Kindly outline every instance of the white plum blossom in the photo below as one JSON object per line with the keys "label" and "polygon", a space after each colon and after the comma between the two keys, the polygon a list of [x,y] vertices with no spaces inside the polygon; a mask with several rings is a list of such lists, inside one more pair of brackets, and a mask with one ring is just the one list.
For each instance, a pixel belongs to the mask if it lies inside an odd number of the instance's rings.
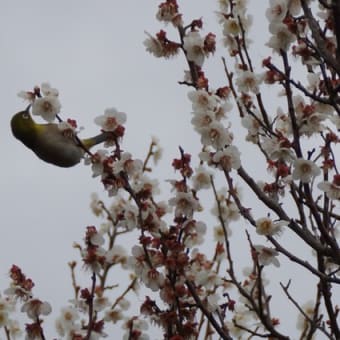
{"label": "white plum blossom", "polygon": [[111,249],[107,251],[105,255],[106,261],[109,264],[115,264],[119,263],[124,264],[127,262],[127,253],[125,249],[125,248],[120,245],[114,245]]}
{"label": "white plum blossom", "polygon": [[192,178],[193,186],[193,188],[197,191],[202,189],[206,189],[210,188],[211,184],[211,178],[212,174],[202,165],[200,165],[197,169],[196,167],[194,174]]}
{"label": "white plum blossom", "polygon": [[256,232],[261,235],[273,236],[274,235],[280,234],[282,231],[282,226],[286,226],[288,222],[284,221],[277,221],[275,222],[270,219],[271,218],[265,217],[257,220],[256,221]]}
{"label": "white plum blossom", "polygon": [[127,331],[123,336],[122,340],[130,340],[132,332],[138,334],[138,340],[148,340],[150,339],[148,335],[143,332],[147,330],[148,330],[148,325],[147,321],[139,319],[138,320],[135,316],[132,320],[128,320],[125,324],[124,322],[123,328],[127,330]]}
{"label": "white plum blossom", "polygon": [[195,130],[199,133],[203,130],[201,129],[207,128],[210,124],[216,120],[215,118],[215,114],[213,111],[207,110],[209,111],[195,112],[194,111],[194,115],[191,121],[192,124]]}
{"label": "white plum blossom", "polygon": [[275,249],[266,247],[261,245],[255,245],[254,248],[257,254],[257,257],[260,264],[265,266],[268,265],[272,264],[277,267],[281,266],[280,265],[280,264],[277,258],[276,258],[279,254]]}
{"label": "white plum blossom", "polygon": [[188,97],[192,103],[192,105],[193,111],[197,112],[204,112],[210,110],[210,111],[214,111],[218,104],[218,97],[209,93],[205,90],[201,89],[193,91],[192,91],[188,93]]}
{"label": "white plum blossom", "polygon": [[59,335],[63,336],[69,332],[70,331],[74,330],[75,324],[80,317],[78,312],[77,309],[72,306],[68,306],[61,309],[61,314],[56,321],[56,328],[59,334]]}
{"label": "white plum blossom", "polygon": [[231,169],[235,169],[235,170],[239,169],[241,165],[240,154],[240,153],[237,147],[233,145],[230,145],[222,151],[217,151],[213,157],[213,162],[218,164],[220,168],[221,168],[226,171],[231,171]]}
{"label": "white plum blossom", "polygon": [[105,131],[115,131],[116,128],[120,125],[124,124],[126,121],[127,117],[125,113],[117,111],[117,109],[113,108],[109,108],[104,111],[104,115],[99,116],[94,119],[94,122],[98,125]]}
{"label": "white plum blossom", "polygon": [[204,38],[196,31],[190,31],[183,39],[183,46],[186,52],[187,58],[190,61],[194,62],[196,65],[201,67],[203,65],[205,57],[204,48]]}
{"label": "white plum blossom", "polygon": [[200,221],[190,220],[189,220],[184,223],[182,228],[185,232],[184,240],[184,244],[189,248],[202,244],[204,240],[204,236],[207,228],[205,223]]}
{"label": "white plum blossom", "polygon": [[223,30],[223,34],[226,35],[230,34],[236,36],[241,33],[241,29],[239,23],[237,19],[231,17],[224,21]]}
{"label": "white plum blossom", "polygon": [[43,83],[42,83],[40,88],[43,95],[46,96],[53,96],[58,97],[59,93],[58,89],[54,88],[51,87],[49,83],[45,82]]}
{"label": "white plum blossom", "polygon": [[22,312],[26,313],[29,318],[33,320],[35,320],[41,315],[46,315],[50,314],[52,310],[51,305],[47,302],[43,302],[37,299],[30,299],[30,300],[24,303],[21,308],[21,312]]}
{"label": "white plum blossom", "polygon": [[287,25],[280,23],[272,22],[269,26],[269,30],[272,35],[270,39],[266,45],[271,48],[276,52],[280,53],[280,50],[287,51],[290,46],[292,42],[294,42],[296,38],[295,37],[288,29]]}
{"label": "white plum blossom", "polygon": [[312,161],[303,159],[304,158],[300,158],[296,160],[295,160],[293,164],[294,169],[292,175],[293,180],[301,180],[302,183],[307,183],[311,181],[314,177],[320,175],[321,171],[319,167]]}
{"label": "white plum blossom", "polygon": [[243,93],[252,92],[257,95],[259,92],[259,86],[263,79],[263,75],[257,75],[253,72],[247,70],[245,71],[238,71],[237,75],[236,84],[240,92],[245,92]]}
{"label": "white plum blossom", "polygon": [[130,176],[137,175],[142,173],[143,166],[143,162],[141,160],[137,159],[132,159],[132,155],[128,152],[124,152],[123,154],[122,152],[120,159],[116,161],[112,164],[113,173],[118,176],[121,172],[125,172]]}
{"label": "white plum blossom", "polygon": [[270,6],[266,11],[266,16],[270,23],[271,22],[278,22],[283,21],[287,14],[287,0],[270,0]]}
{"label": "white plum blossom", "polygon": [[330,199],[339,200],[340,200],[340,175],[335,175],[333,179],[333,182],[325,181],[321,182],[316,186],[325,193]]}
{"label": "white plum blossom", "polygon": [[[95,177],[103,175],[104,167],[103,162],[107,159],[108,155],[108,151],[104,149],[100,149],[99,151],[98,149],[92,158],[92,176]],[[85,163],[87,164],[88,159],[85,159]]]}
{"label": "white plum blossom", "polygon": [[55,119],[57,114],[60,113],[61,105],[59,100],[57,96],[51,95],[50,95],[42,97],[38,98],[37,97],[34,101],[32,105],[32,114],[35,115],[41,116],[42,118],[48,122],[53,122]]}
{"label": "white plum blossom", "polygon": [[194,211],[198,211],[202,209],[197,199],[194,198],[192,193],[190,192],[177,192],[176,197],[171,198],[169,201],[169,205],[175,207],[175,216],[178,217],[185,216],[189,218],[193,216]]}
{"label": "white plum blossom", "polygon": [[141,278],[146,287],[150,288],[153,291],[158,291],[164,284],[165,278],[163,274],[154,268],[145,268],[142,272]]}
{"label": "white plum blossom", "polygon": [[218,121],[214,121],[208,126],[204,128],[203,127],[201,131],[201,143],[205,146],[211,146],[215,148],[217,150],[224,148],[226,146],[231,144],[233,139],[233,134],[219,122]]}
{"label": "white plum blossom", "polygon": [[160,58],[165,56],[165,54],[163,46],[159,40],[147,32],[144,33],[148,36],[144,41],[143,44],[145,47],[147,52],[148,52],[157,58]]}
{"label": "white plum blossom", "polygon": [[[301,308],[306,316],[309,317],[310,320],[312,320],[315,314],[315,303],[312,301],[308,301],[301,306]],[[302,331],[306,329],[306,324],[309,324],[309,320],[306,320],[306,319],[303,314],[299,313],[297,319],[296,325],[297,329]]]}

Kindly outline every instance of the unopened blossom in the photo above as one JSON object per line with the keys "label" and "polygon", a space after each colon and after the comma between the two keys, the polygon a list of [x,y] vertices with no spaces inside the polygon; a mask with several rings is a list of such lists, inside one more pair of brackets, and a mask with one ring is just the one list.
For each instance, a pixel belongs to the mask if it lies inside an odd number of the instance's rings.
{"label": "unopened blossom", "polygon": [[274,249],[260,245],[255,245],[254,248],[257,254],[257,258],[260,265],[264,265],[264,266],[272,264],[277,267],[281,265],[276,257],[280,254]]}
{"label": "unopened blossom", "polygon": [[335,175],[332,182],[326,181],[321,182],[317,185],[319,189],[323,191],[330,199],[339,200],[340,200],[340,175]]}
{"label": "unopened blossom", "polygon": [[287,225],[287,222],[283,221],[277,221],[275,222],[270,219],[271,218],[266,217],[256,220],[256,232],[261,235],[271,236],[275,235],[280,234],[282,230],[282,226]]}
{"label": "unopened blossom", "polygon": [[272,22],[269,26],[269,31],[272,35],[270,39],[266,45],[270,47],[276,52],[280,53],[281,50],[286,51],[287,51],[290,46],[292,42],[296,40],[295,36],[289,31],[287,25],[286,25],[282,23],[278,23]]}
{"label": "unopened blossom", "polygon": [[270,6],[266,11],[266,16],[270,23],[271,22],[278,22],[283,21],[287,14],[287,0],[270,0]]}
{"label": "unopened blossom", "polygon": [[126,114],[122,112],[120,112],[114,108],[109,108],[104,111],[104,115],[98,116],[94,119],[94,122],[98,125],[105,131],[114,131],[118,128],[117,127],[125,123],[127,118]]}
{"label": "unopened blossom", "polygon": [[229,145],[228,147],[221,151],[217,151],[213,157],[213,162],[217,164],[222,169],[226,171],[231,171],[231,169],[235,169],[235,170],[239,169],[241,165],[240,154],[240,153],[237,147],[233,145]]}
{"label": "unopened blossom", "polygon": [[300,158],[296,160],[295,160],[293,164],[294,169],[292,175],[293,180],[299,180],[303,183],[307,183],[311,181],[314,177],[320,175],[321,171],[319,167],[312,161],[303,159],[304,158]]}
{"label": "unopened blossom", "polygon": [[61,105],[57,96],[50,95],[48,96],[41,97],[35,99],[32,105],[32,114],[35,115],[41,116],[42,118],[48,122],[53,122],[55,119],[57,114],[60,113]]}
{"label": "unopened blossom", "polygon": [[190,61],[194,62],[196,65],[201,67],[203,65],[205,57],[204,46],[204,40],[199,33],[200,32],[195,31],[191,31],[187,33],[187,34],[183,39],[183,46],[186,52],[187,59]]}
{"label": "unopened blossom", "polygon": [[257,95],[259,92],[259,86],[263,80],[263,76],[259,75],[257,75],[253,72],[247,70],[245,71],[239,71],[237,75],[236,84],[238,88],[239,92],[245,92],[243,93],[252,92]]}

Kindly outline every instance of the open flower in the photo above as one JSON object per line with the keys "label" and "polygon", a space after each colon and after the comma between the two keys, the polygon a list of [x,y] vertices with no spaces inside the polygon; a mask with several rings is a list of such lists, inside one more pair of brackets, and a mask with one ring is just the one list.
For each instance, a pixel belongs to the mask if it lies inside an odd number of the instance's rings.
{"label": "open flower", "polygon": [[277,267],[281,266],[277,258],[275,257],[279,255],[279,254],[275,249],[266,247],[261,245],[255,245],[254,248],[256,252],[258,261],[260,264],[265,266],[268,265],[272,264]]}
{"label": "open flower", "polygon": [[261,235],[265,235],[270,236],[277,234],[279,234],[282,230],[282,226],[286,225],[288,223],[285,221],[279,221],[275,222],[270,219],[271,218],[265,217],[261,218],[256,221],[256,232]]}
{"label": "open flower", "polygon": [[314,177],[319,175],[321,172],[320,168],[314,163],[314,162],[300,158],[293,163],[294,169],[292,174],[293,180],[301,180],[302,183],[307,183],[311,181]]}
{"label": "open flower", "polygon": [[32,114],[41,116],[42,118],[48,122],[53,122],[55,119],[56,115],[60,112],[61,106],[61,105],[57,96],[51,95],[49,95],[44,97],[38,98],[35,99],[32,105]]}
{"label": "open flower", "polygon": [[95,118],[94,122],[98,125],[105,131],[115,131],[117,127],[125,123],[127,118],[126,114],[122,112],[118,112],[115,108],[109,108],[104,111],[104,115],[99,116]]}
{"label": "open flower", "polygon": [[323,191],[330,199],[340,200],[340,175],[335,175],[332,182],[325,181],[321,182],[317,185],[319,189]]}

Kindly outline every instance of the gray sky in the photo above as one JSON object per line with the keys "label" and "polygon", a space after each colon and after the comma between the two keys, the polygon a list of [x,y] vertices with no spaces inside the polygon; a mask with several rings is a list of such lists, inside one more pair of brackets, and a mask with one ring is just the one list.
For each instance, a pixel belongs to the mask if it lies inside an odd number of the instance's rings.
{"label": "gray sky", "polygon": [[[172,177],[171,159],[178,156],[178,145],[182,145],[188,152],[198,151],[198,137],[190,127],[191,107],[187,97],[188,89],[177,84],[182,78],[184,65],[182,56],[170,61],[159,60],[146,53],[142,43],[145,38],[144,30],[154,33],[164,27],[154,18],[159,1],[113,1],[65,0],[57,1],[35,0],[28,1],[0,0],[0,87],[2,96],[0,121],[2,168],[0,199],[2,226],[0,254],[0,290],[6,289],[8,282],[7,272],[12,264],[18,264],[36,284],[35,292],[41,299],[51,301],[55,315],[73,294],[67,262],[73,259],[79,260],[78,254],[72,247],[73,241],[81,242],[85,226],[98,223],[89,210],[90,194],[95,191],[105,198],[105,194],[98,180],[91,178],[91,169],[81,164],[71,169],[62,169],[42,162],[11,135],[9,124],[12,114],[24,108],[25,104],[16,95],[21,90],[29,90],[45,81],[59,89],[63,119],[73,118],[86,129],[80,134],[87,137],[97,133],[98,129],[93,122],[94,117],[103,113],[105,108],[114,106],[128,115],[124,148],[138,158],[144,158],[152,135],[158,136],[164,149],[164,157],[157,171],[157,177],[162,180]],[[214,12],[217,8],[217,2],[204,0],[186,1],[179,1],[187,20],[203,17],[207,33],[217,28]],[[213,87],[225,84],[219,50],[213,59],[206,61]],[[267,24],[262,13],[257,12],[256,27],[261,30]],[[265,57],[265,49],[256,50],[258,61]],[[263,37],[254,31],[253,36],[263,41]],[[169,26],[170,36],[175,37],[175,31]],[[161,185],[165,189],[169,189],[169,185]]]}

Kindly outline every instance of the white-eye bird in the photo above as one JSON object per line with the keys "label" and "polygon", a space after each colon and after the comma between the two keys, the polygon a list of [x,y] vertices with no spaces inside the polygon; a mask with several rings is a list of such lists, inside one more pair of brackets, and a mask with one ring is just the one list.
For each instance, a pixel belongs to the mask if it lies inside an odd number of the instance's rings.
{"label": "white-eye bird", "polygon": [[11,120],[11,127],[13,135],[25,145],[33,151],[38,157],[46,162],[62,167],[71,167],[79,163],[83,157],[85,152],[84,148],[89,149],[95,145],[102,143],[112,136],[112,133],[108,132],[103,132],[100,134],[91,138],[81,140],[83,147],[80,145],[79,141],[73,133],[69,134],[59,128],[56,123],[40,124],[36,123],[32,118],[29,112],[29,106],[26,110],[16,113]]}

